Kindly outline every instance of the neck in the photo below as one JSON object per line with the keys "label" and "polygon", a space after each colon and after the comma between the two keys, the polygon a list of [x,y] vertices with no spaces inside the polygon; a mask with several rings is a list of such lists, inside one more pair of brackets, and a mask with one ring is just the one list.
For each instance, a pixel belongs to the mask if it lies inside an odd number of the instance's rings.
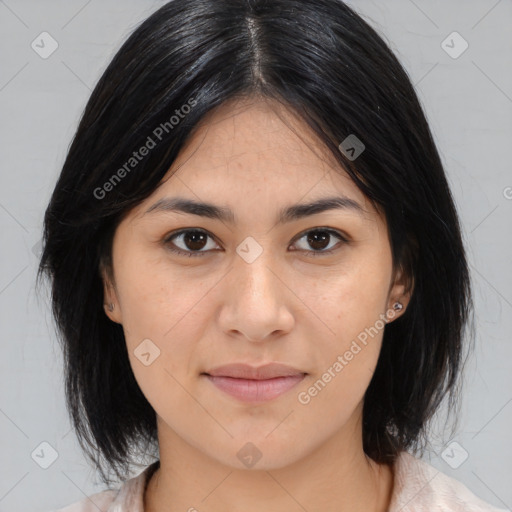
{"label": "neck", "polygon": [[144,512],[176,512],[181,511],[200,512],[205,509],[211,512],[233,512],[237,510],[248,512],[258,512],[263,509],[269,512],[280,512],[292,510],[322,510],[326,512],[384,512],[388,509],[393,487],[393,473],[389,466],[377,464],[365,455],[362,448],[362,439],[355,443],[353,437],[346,443],[342,436],[334,436],[305,458],[278,469],[242,470],[228,466],[210,458],[185,442],[169,429],[162,435],[163,429],[159,427],[160,467],[150,479],[144,498]]}

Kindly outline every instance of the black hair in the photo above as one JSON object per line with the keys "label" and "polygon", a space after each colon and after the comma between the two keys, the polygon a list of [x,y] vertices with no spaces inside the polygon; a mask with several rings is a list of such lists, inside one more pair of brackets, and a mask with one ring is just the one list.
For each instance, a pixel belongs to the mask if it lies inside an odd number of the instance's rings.
{"label": "black hair", "polygon": [[[386,213],[394,270],[403,269],[413,294],[404,314],[386,326],[376,370],[365,395],[363,415],[363,446],[366,454],[377,462],[391,463],[401,450],[422,448],[428,423],[446,396],[456,404],[465,337],[472,304],[470,280],[458,216],[437,148],[415,90],[405,70],[381,36],[352,9],[339,0],[171,0],[143,21],[127,38],[100,78],[87,103],[44,216],[43,250],[37,277],[50,277],[52,308],[64,354],[66,402],[81,446],[107,483],[106,467],[125,480],[136,453],[157,453],[156,413],[140,390],[130,366],[122,327],[105,315],[101,267],[111,271],[112,236],[123,217],[156,189],[182,148],[206,114],[232,99],[254,97],[277,101],[303,119],[368,199]],[[355,159],[339,145],[350,135],[364,143],[364,151]],[[155,144],[144,158],[131,160],[134,151],[151,142]]]}

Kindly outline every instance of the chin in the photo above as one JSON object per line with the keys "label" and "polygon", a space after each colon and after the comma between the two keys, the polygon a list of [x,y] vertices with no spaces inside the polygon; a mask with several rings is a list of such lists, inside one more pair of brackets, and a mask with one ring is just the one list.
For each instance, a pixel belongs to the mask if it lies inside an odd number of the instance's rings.
{"label": "chin", "polygon": [[[239,470],[261,471],[276,470],[286,467],[296,462],[305,456],[308,452],[307,446],[301,445],[301,450],[298,449],[298,443],[288,437],[276,436],[272,439],[269,438],[275,434],[267,434],[273,429],[269,429],[265,434],[259,435],[255,435],[237,436],[226,443],[230,446],[214,443],[221,448],[220,453],[210,453],[210,456],[218,460],[222,463],[231,468]],[[226,458],[226,454],[230,454],[231,456]]]}

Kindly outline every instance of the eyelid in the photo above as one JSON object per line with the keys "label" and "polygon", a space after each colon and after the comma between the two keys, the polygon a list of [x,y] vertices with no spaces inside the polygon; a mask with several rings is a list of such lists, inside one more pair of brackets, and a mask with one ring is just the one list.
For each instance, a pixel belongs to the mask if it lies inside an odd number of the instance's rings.
{"label": "eyelid", "polygon": [[315,226],[317,227],[307,229],[303,231],[296,235],[292,242],[298,240],[310,232],[320,231],[330,233],[328,234],[334,235],[338,237],[345,242],[349,243],[349,237],[343,232],[336,229],[325,226]]}
{"label": "eyelid", "polygon": [[340,239],[340,242],[330,249],[321,251],[305,250],[298,249],[297,252],[302,252],[308,257],[319,257],[332,254],[340,249],[340,245],[345,245],[350,242],[350,238],[345,234],[336,229],[322,226],[307,229],[298,234],[291,242],[294,243],[302,238],[310,232],[316,232],[314,231],[325,232],[331,236],[335,235],[334,236]]}
{"label": "eyelid", "polygon": [[[295,236],[290,243],[293,244],[309,233],[317,231],[325,232],[340,239],[340,243],[328,250],[318,251],[299,249],[294,251],[305,253],[309,256],[320,256],[330,254],[338,250],[340,244],[346,244],[350,243],[350,237],[344,233],[336,229],[325,226],[318,226],[304,230]],[[181,255],[194,257],[198,256],[200,257],[208,254],[213,250],[201,251],[187,251],[177,248],[172,244],[172,240],[180,235],[193,232],[205,234],[207,236],[211,238],[219,245],[215,236],[208,231],[202,228],[183,228],[167,234],[163,239],[163,244],[168,247],[170,251]]]}
{"label": "eyelid", "polygon": [[193,257],[198,256],[200,257],[210,253],[212,250],[206,251],[187,251],[177,248],[172,244],[172,240],[180,235],[193,232],[198,233],[202,233],[216,241],[216,237],[206,230],[199,228],[184,228],[171,232],[164,236],[163,241],[164,246],[168,247],[171,252],[186,256]]}

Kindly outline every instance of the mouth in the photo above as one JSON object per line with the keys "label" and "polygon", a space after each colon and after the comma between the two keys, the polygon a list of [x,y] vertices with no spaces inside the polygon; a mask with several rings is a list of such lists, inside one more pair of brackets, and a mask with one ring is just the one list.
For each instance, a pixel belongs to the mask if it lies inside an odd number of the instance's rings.
{"label": "mouth", "polygon": [[276,363],[272,363],[258,367],[242,364],[231,364],[215,368],[201,374],[218,389],[240,401],[247,402],[266,402],[284,394],[302,381],[307,373],[287,365]]}

